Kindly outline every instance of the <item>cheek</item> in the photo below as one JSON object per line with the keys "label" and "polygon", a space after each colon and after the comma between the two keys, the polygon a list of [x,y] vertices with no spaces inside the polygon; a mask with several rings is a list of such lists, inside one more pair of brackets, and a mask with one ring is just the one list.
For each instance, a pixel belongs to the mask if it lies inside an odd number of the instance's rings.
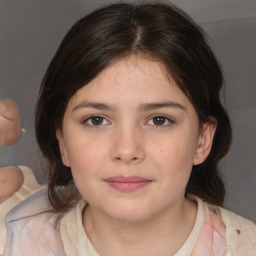
{"label": "cheek", "polygon": [[93,175],[97,175],[100,170],[100,164],[103,163],[106,156],[106,145],[101,141],[93,140],[93,141],[82,139],[84,140],[72,140],[71,144],[67,145],[67,152],[70,164],[71,169],[74,177],[74,179],[79,179],[83,180],[83,177],[88,177]]}
{"label": "cheek", "polygon": [[176,166],[190,166],[192,167],[196,148],[195,144],[196,146],[195,140],[191,140],[190,138],[186,138],[183,134],[183,136],[179,136],[177,135],[170,139],[167,138],[160,143],[159,143],[157,148],[155,147],[154,151],[152,154],[157,162],[159,162],[159,164],[165,164],[170,166],[170,168]]}
{"label": "cheek", "polygon": [[103,160],[105,154],[103,149],[102,144],[98,144],[94,142],[93,144],[88,142],[86,143],[79,143],[69,148],[71,154],[69,154],[70,159],[70,165],[74,181],[79,191],[83,197],[90,203],[90,198],[94,197],[95,191],[100,191],[99,183],[95,181],[100,180]]}
{"label": "cheek", "polygon": [[89,136],[76,136],[78,137],[73,136],[73,137],[69,139],[68,138],[69,144],[66,145],[67,152],[71,163],[71,165],[76,165],[80,163],[84,163],[86,162],[89,164],[93,162],[95,163],[100,158],[101,158],[104,151],[106,147],[104,140],[96,139],[88,139]]}
{"label": "cheek", "polygon": [[161,171],[159,173],[161,181],[165,186],[167,190],[171,187],[175,190],[175,189],[180,190],[184,189],[186,185],[190,175],[192,169],[195,152],[195,140],[191,141],[183,133],[183,136],[174,136],[173,139],[167,139],[158,144],[160,147],[152,147],[151,158],[156,169]]}

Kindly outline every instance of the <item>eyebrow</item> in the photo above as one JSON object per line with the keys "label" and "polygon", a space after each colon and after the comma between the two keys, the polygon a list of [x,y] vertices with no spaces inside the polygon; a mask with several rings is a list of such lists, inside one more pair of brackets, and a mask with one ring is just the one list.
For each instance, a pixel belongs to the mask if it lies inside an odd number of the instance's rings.
{"label": "eyebrow", "polygon": [[100,110],[108,110],[112,109],[111,107],[103,103],[92,102],[84,101],[83,102],[79,104],[73,108],[72,112],[78,109],[87,108],[92,108]]}
{"label": "eyebrow", "polygon": [[162,108],[177,108],[185,111],[187,109],[182,105],[178,103],[172,102],[167,101],[169,102],[159,102],[149,103],[141,104],[139,108],[142,111],[148,111],[157,109]]}
{"label": "eyebrow", "polygon": [[[186,111],[186,108],[182,105],[178,103],[167,101],[169,102],[162,102],[144,103],[140,105],[139,104],[138,110],[141,111],[148,111],[157,109],[162,108],[175,108],[180,109]],[[92,108],[100,110],[111,110],[115,109],[110,105],[104,104],[105,103],[93,102],[83,101],[83,102],[79,104],[73,108],[72,112],[78,109],[87,108]]]}

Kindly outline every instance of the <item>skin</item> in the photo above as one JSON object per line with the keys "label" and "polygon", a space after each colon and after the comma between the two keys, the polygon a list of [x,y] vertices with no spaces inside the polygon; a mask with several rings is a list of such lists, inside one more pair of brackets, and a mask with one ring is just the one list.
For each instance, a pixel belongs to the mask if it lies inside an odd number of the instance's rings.
{"label": "skin", "polygon": [[[70,99],[64,116],[62,129],[56,131],[64,165],[71,167],[72,172],[76,186],[88,204],[83,213],[83,220],[84,228],[90,240],[100,255],[164,255],[173,255],[184,243],[192,229],[195,220],[197,208],[196,204],[184,197],[185,189],[193,165],[202,163],[210,152],[215,126],[211,124],[204,124],[200,127],[196,112],[189,100],[166,73],[161,63],[138,56],[133,55],[119,61],[101,73],[92,81],[81,89]],[[125,177],[133,175],[145,178],[151,181],[147,186],[134,191],[125,192],[116,190],[106,182],[107,178],[120,175]]]}
{"label": "skin", "polygon": [[11,145],[16,143],[20,138],[22,134],[20,114],[18,106],[13,101],[9,99],[4,99],[6,100],[0,100],[0,145]]}
{"label": "skin", "polygon": [[[22,135],[21,125],[20,112],[18,107],[15,102],[9,99],[0,100],[0,145],[5,146],[15,144],[19,140]],[[14,166],[2,168],[0,170],[0,205],[4,201],[10,197],[17,191],[20,189],[23,183],[24,179],[23,175],[21,171],[18,167]]]}
{"label": "skin", "polygon": [[20,189],[24,181],[24,179],[23,175],[21,171],[18,167],[14,166],[8,166],[10,167],[1,168],[0,171],[0,204],[9,198],[16,192]]}

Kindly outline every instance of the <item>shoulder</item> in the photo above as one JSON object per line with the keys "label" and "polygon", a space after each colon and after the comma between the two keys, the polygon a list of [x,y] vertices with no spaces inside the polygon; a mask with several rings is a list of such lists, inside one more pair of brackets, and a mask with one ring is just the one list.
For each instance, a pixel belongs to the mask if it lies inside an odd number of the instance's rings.
{"label": "shoulder", "polygon": [[225,235],[227,243],[227,251],[228,251],[227,255],[255,255],[256,245],[256,225],[251,221],[223,208],[220,208],[222,219],[226,226],[226,235]]}
{"label": "shoulder", "polygon": [[[36,256],[37,255],[57,255],[64,255],[63,248],[59,232],[59,224],[63,214],[54,212],[47,195],[48,193],[47,187],[22,202],[11,210],[6,217],[7,237],[5,251],[5,255],[29,256],[30,255]],[[29,246],[25,246],[28,244],[29,242]]]}
{"label": "shoulder", "polygon": [[16,206],[7,214],[6,219],[6,223],[10,223],[23,220],[24,219],[43,216],[44,214],[49,212],[53,212],[53,208],[50,203],[47,196],[48,192],[48,188],[44,188],[31,196],[24,200]]}
{"label": "shoulder", "polygon": [[[204,205],[205,218],[204,225],[208,223],[205,223],[210,220],[210,226],[212,226],[214,234],[213,237],[214,239],[212,241],[214,246],[219,249],[218,243],[222,240],[223,242],[223,248],[225,252],[225,256],[256,256],[256,226],[253,222],[238,215],[232,212],[221,207],[204,202],[201,199],[194,196],[193,198],[197,201],[198,204]],[[214,242],[218,242],[215,245]]]}

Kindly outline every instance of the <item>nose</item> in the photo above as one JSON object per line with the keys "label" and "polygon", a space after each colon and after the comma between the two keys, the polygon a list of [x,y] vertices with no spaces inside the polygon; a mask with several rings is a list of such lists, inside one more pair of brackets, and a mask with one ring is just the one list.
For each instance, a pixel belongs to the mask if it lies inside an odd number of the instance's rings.
{"label": "nose", "polygon": [[111,157],[113,161],[125,163],[125,164],[136,163],[143,161],[145,154],[142,141],[143,141],[142,134],[135,128],[128,127],[124,128],[116,129],[115,133],[113,135],[113,141],[111,153]]}

